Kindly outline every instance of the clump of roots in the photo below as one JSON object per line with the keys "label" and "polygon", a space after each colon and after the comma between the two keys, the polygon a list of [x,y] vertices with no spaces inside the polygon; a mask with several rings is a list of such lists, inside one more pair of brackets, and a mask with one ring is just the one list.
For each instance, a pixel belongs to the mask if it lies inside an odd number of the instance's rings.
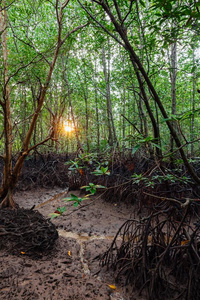
{"label": "clump of roots", "polygon": [[20,208],[15,210],[5,209],[0,209],[0,249],[3,248],[14,254],[19,254],[21,253],[29,255],[40,254],[40,255],[44,252],[52,249],[55,242],[58,237],[58,234],[55,225],[48,219],[46,219],[37,211]]}
{"label": "clump of roots", "polygon": [[200,223],[192,223],[189,214],[189,204],[185,209],[180,221],[174,220],[174,208],[168,213],[161,212],[155,213],[148,217],[141,220],[129,220],[124,223],[116,235],[109,249],[101,257],[101,265],[114,269],[117,281],[129,284],[139,291],[139,294],[145,293],[148,299],[154,300],[157,299],[189,299],[196,300],[200,298]]}

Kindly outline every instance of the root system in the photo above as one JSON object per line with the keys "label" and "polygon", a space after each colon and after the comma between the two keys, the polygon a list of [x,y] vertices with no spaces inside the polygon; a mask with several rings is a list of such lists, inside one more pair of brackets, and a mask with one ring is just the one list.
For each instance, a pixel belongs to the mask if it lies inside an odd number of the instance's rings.
{"label": "root system", "polygon": [[45,219],[44,216],[37,211],[24,209],[21,208],[16,210],[4,209],[0,209],[0,249],[5,248],[10,252],[14,254],[22,254],[31,255],[36,254],[41,255],[44,251],[52,249],[55,242],[58,237],[58,234],[55,226],[49,219]]}
{"label": "root system", "polygon": [[101,258],[101,265],[114,269],[117,281],[121,283],[123,279],[125,284],[130,284],[133,288],[138,290],[140,294],[145,293],[148,299],[154,300],[157,299],[187,299],[196,300],[200,299],[200,226],[199,222],[194,224],[189,216],[189,204],[183,214],[180,223],[174,219],[174,208],[166,214],[166,212],[159,212],[139,221],[137,220],[129,220],[124,223],[116,235],[110,247]]}

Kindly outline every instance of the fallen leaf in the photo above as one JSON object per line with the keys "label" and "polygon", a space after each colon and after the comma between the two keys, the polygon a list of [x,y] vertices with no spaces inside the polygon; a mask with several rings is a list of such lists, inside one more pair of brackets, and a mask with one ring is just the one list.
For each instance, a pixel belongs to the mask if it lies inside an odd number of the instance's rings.
{"label": "fallen leaf", "polygon": [[108,285],[110,288],[115,290],[116,288],[116,286],[114,285]]}
{"label": "fallen leaf", "polygon": [[68,255],[71,256],[71,251],[68,251]]}
{"label": "fallen leaf", "polygon": [[185,245],[189,243],[191,241],[189,240],[183,240],[185,241],[181,241],[181,245]]}
{"label": "fallen leaf", "polygon": [[25,254],[25,252],[21,251],[21,254]]}
{"label": "fallen leaf", "polygon": [[79,169],[79,173],[82,175],[84,175],[84,171],[81,169]]}

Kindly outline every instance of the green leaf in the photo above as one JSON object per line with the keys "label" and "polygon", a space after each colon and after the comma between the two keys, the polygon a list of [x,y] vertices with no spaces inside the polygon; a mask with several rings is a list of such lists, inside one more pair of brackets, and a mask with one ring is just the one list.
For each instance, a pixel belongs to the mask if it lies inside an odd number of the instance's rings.
{"label": "green leaf", "polygon": [[172,10],[172,6],[170,2],[166,2],[168,3],[164,6],[164,8],[166,11],[171,11]]}
{"label": "green leaf", "polygon": [[63,199],[64,200],[70,201],[68,200],[73,201],[78,199],[78,197],[76,195],[72,194],[69,195],[71,196]]}
{"label": "green leaf", "polygon": [[155,143],[151,143],[151,144],[159,149],[162,149],[161,146]]}
{"label": "green leaf", "polygon": [[79,188],[81,189],[85,189],[89,186],[83,186],[81,187]]}
{"label": "green leaf", "polygon": [[107,188],[104,186],[100,185],[96,185],[96,188]]}
{"label": "green leaf", "polygon": [[146,6],[143,0],[139,0],[140,4],[144,7],[146,7]]}
{"label": "green leaf", "polygon": [[48,215],[52,217],[50,218],[53,219],[61,215],[57,213],[51,213]]}
{"label": "green leaf", "polygon": [[142,146],[139,144],[135,146],[132,150],[132,154],[133,154]]}

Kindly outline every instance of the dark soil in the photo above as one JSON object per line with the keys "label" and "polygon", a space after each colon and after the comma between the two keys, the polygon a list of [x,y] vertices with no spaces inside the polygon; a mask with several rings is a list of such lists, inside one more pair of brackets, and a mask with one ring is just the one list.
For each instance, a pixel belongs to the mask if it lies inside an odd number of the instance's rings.
{"label": "dark soil", "polygon": [[[135,290],[130,289],[128,285],[122,287],[120,283],[125,282],[123,277],[116,287],[113,271],[100,267],[98,258],[109,249],[116,234],[125,221],[134,218],[138,219],[138,212],[141,218],[146,215],[145,211],[149,213],[164,210],[168,210],[171,205],[177,206],[177,202],[163,201],[164,197],[172,198],[181,203],[185,203],[187,197],[192,198],[197,198],[197,202],[192,208],[192,214],[198,218],[200,193],[199,188],[189,183],[190,179],[182,180],[187,173],[183,166],[179,168],[174,177],[168,167],[160,169],[159,165],[150,160],[140,159],[109,162],[110,176],[95,176],[91,173],[97,166],[93,163],[82,161],[79,169],[71,171],[65,162],[73,158],[48,154],[44,156],[31,157],[26,160],[16,190],[15,199],[19,206],[32,212],[39,212],[38,227],[32,228],[28,236],[29,229],[24,230],[24,223],[30,227],[31,222],[22,218],[5,218],[2,211],[0,219],[0,299],[19,300],[52,299],[67,300],[71,299],[106,300],[137,300],[148,299],[144,295],[139,297]],[[72,203],[65,203],[61,200],[72,193],[79,194],[78,189],[90,182],[103,185],[109,188],[100,196],[82,202],[78,208],[74,208]],[[51,223],[45,220],[50,218],[49,214],[54,212],[66,204],[67,210],[63,215],[51,220],[58,232],[59,237],[48,244],[49,230]],[[133,173],[143,174],[143,178],[138,184],[133,182],[132,177]],[[12,235],[5,235],[5,230],[11,233],[14,227],[15,239]],[[46,227],[45,221],[48,229],[37,234],[37,229]],[[183,214],[182,205],[178,204],[178,213]],[[121,245],[121,239],[115,241],[116,249]],[[153,187],[148,184],[154,178],[155,185]],[[180,222],[180,215],[174,217],[176,222]],[[0,160],[0,177],[2,177],[2,164]],[[12,220],[17,220],[18,230],[15,226]],[[29,242],[35,247],[28,247]],[[45,249],[41,249],[41,245],[45,245]],[[172,175],[172,180],[167,180]],[[15,241],[18,234],[19,240]],[[44,243],[41,239],[44,235]],[[129,253],[133,249],[127,249]],[[22,225],[19,230],[20,221]]]}
{"label": "dark soil", "polygon": [[[118,229],[124,222],[128,218],[133,217],[134,211],[124,205],[120,205],[115,203],[107,203],[99,198],[84,202],[79,208],[74,208],[71,203],[67,205],[67,211],[61,216],[52,220],[58,230],[59,236],[53,249],[43,253],[36,251],[35,254],[26,252],[26,247],[19,247],[15,244],[14,253],[8,249],[4,248],[0,250],[0,299],[20,300],[41,299],[49,300],[52,299],[66,300],[71,299],[81,299],[123,300],[134,299],[133,295],[118,285],[115,290],[111,287],[115,284],[113,274],[105,269],[100,270],[99,261],[94,258],[105,252],[109,247]],[[15,195],[15,199],[20,206],[26,209],[36,205],[36,209],[46,217],[58,207],[64,205],[62,198],[67,193],[58,188],[53,191],[47,189],[19,192]]]}

